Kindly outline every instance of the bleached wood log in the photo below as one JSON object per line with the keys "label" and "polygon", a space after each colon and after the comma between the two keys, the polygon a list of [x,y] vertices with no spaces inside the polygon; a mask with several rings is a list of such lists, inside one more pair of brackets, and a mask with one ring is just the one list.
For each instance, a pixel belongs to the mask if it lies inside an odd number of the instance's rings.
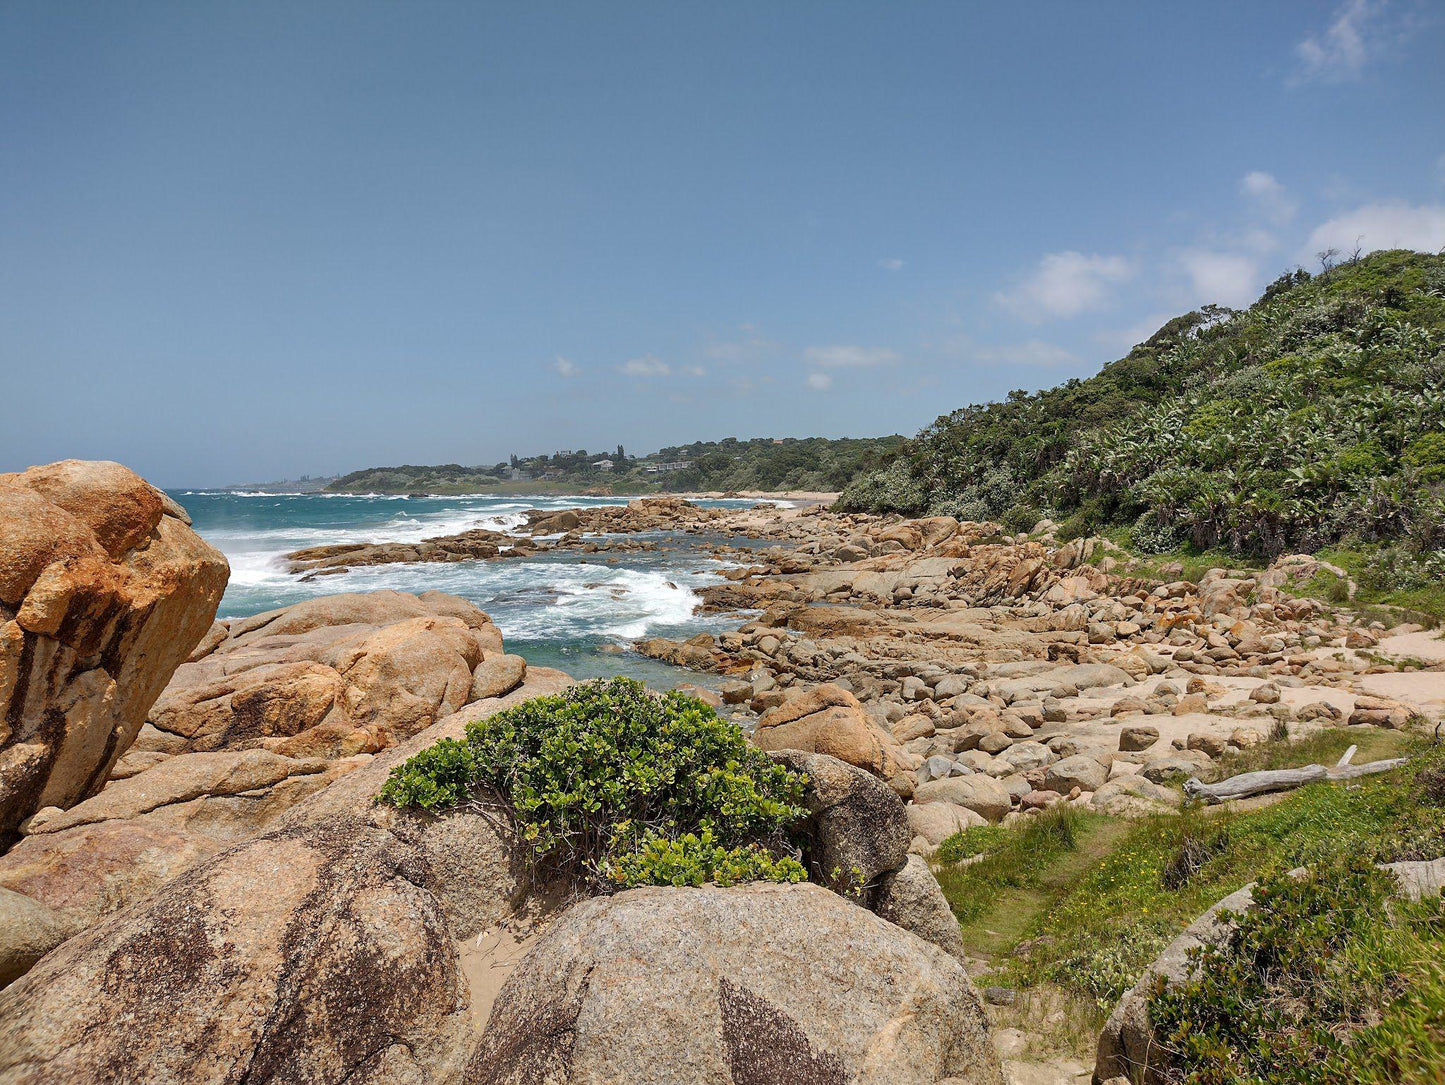
{"label": "bleached wood log", "polygon": [[1323,780],[1350,779],[1391,770],[1404,764],[1407,758],[1398,758],[1372,762],[1360,765],[1349,765],[1343,757],[1340,764],[1331,768],[1318,764],[1314,764],[1292,769],[1268,770],[1244,773],[1213,784],[1206,784],[1196,778],[1190,778],[1184,785],[1186,794],[1214,804],[1294,788]]}
{"label": "bleached wood log", "polygon": [[1328,775],[1330,780],[1351,779],[1366,775],[1389,771],[1405,764],[1408,759],[1403,757],[1372,762],[1360,765],[1349,765],[1329,770]]}

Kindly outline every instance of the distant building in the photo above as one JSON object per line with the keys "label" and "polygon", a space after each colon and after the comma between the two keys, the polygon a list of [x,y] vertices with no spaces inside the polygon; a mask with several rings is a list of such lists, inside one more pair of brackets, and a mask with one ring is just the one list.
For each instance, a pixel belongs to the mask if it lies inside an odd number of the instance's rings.
{"label": "distant building", "polygon": [[512,481],[530,481],[532,477],[531,473],[519,467],[510,467],[507,472],[508,478]]}
{"label": "distant building", "polygon": [[603,472],[612,472],[615,467],[614,461],[607,458],[593,462],[592,466],[597,470]]}
{"label": "distant building", "polygon": [[691,466],[691,461],[681,460],[675,461],[651,464],[645,466],[645,473],[668,473],[683,470]]}

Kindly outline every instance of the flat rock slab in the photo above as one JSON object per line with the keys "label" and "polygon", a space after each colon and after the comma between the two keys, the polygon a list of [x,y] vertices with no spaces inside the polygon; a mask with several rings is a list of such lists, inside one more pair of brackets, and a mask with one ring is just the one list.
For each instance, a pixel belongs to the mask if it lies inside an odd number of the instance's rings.
{"label": "flat rock slab", "polygon": [[1366,692],[1373,695],[1398,700],[1413,707],[1429,718],[1438,719],[1445,711],[1445,673],[1428,671],[1411,671],[1405,672],[1364,675],[1358,681]]}

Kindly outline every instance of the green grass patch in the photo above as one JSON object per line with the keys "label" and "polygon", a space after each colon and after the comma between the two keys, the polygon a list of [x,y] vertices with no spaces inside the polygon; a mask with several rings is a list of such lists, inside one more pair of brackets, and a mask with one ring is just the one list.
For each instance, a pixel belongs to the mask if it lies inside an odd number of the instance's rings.
{"label": "green grass patch", "polygon": [[1319,552],[1316,556],[1345,570],[1359,585],[1350,604],[1364,621],[1380,620],[1388,626],[1411,621],[1433,629],[1445,621],[1445,582],[1435,582],[1407,588],[1372,587],[1371,569],[1379,560],[1372,551],[1345,547],[1333,547]]}
{"label": "green grass patch", "polygon": [[1445,764],[1445,752],[1433,747],[1398,771],[1347,783],[1323,783],[1301,788],[1262,808],[1232,814],[1219,808],[1187,808],[1177,816],[1159,816],[1134,822],[1099,860],[1071,878],[1067,889],[1020,933],[1030,943],[1028,955],[1008,967],[1016,984],[1050,981],[1108,1009],[1180,930],[1218,900],[1272,870],[1283,870],[1344,855],[1360,855],[1377,862],[1445,856],[1445,821],[1439,809],[1422,803],[1423,782]]}
{"label": "green grass patch", "polygon": [[1111,841],[1126,828],[1124,822],[1072,807],[1058,806],[1008,826],[989,825],[967,829],[945,840],[935,855],[935,874],[961,926],[965,945],[973,953],[989,957],[1013,948],[1029,922],[1054,901],[1072,879],[1108,850]]}
{"label": "green grass patch", "polygon": [[[1202,549],[1194,547],[1186,547],[1158,554],[1132,554],[1132,565],[1138,575],[1166,582],[1181,580],[1197,583],[1210,570],[1216,568],[1250,571],[1264,568],[1256,560],[1220,549]],[[1166,574],[1160,571],[1167,565],[1180,564],[1183,571]],[[1130,551],[1126,532],[1120,545]]]}

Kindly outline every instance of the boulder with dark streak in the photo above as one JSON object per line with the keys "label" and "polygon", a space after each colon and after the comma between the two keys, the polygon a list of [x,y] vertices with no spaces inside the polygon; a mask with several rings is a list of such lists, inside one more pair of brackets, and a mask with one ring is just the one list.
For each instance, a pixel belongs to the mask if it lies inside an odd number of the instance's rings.
{"label": "boulder with dark streak", "polygon": [[[454,716],[342,778],[297,806],[269,831],[212,855],[148,898],[110,916],[53,950],[0,994],[0,1081],[8,1085],[94,1081],[165,1083],[419,1083],[457,1081],[458,1062],[473,1045],[473,996],[455,946],[515,909],[536,887],[529,872],[489,820],[461,811],[438,818],[377,805],[373,799],[393,764],[444,737],[460,736],[464,722]],[[566,675],[532,667],[525,684],[509,697],[478,703],[479,716],[563,687]]]}
{"label": "boulder with dark streak", "polygon": [[575,905],[545,931],[503,986],[484,1035],[464,1074],[469,1085],[524,1085],[544,1081],[558,1085],[673,1085],[683,1081],[745,1085],[1003,1085],[1001,1070],[989,1040],[986,1013],[963,968],[951,955],[817,885],[757,884],[732,888],[643,888]]}

